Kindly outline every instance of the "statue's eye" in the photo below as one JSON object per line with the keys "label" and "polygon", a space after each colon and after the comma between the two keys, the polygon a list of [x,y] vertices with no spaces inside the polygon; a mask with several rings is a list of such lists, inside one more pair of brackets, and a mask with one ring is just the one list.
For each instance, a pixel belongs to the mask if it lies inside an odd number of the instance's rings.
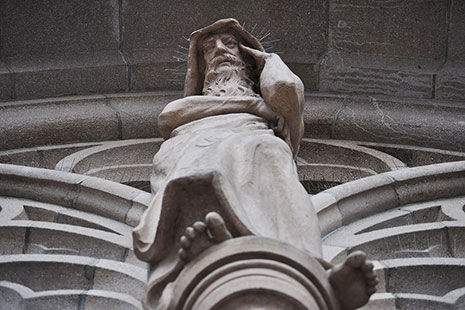
{"label": "statue's eye", "polygon": [[233,39],[229,38],[227,39],[222,43],[224,44],[229,48],[233,48],[237,45],[237,41]]}
{"label": "statue's eye", "polygon": [[208,52],[212,51],[213,47],[214,49],[214,44],[210,43],[212,44],[208,44],[204,45],[204,52],[208,53]]}

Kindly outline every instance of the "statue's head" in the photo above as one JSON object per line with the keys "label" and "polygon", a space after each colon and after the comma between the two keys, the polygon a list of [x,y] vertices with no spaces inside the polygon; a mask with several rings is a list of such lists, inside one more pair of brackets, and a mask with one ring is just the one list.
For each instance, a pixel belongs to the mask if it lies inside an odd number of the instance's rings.
{"label": "statue's head", "polygon": [[247,83],[256,85],[256,72],[254,72],[256,67],[254,60],[248,54],[242,53],[239,47],[240,43],[246,46],[262,51],[265,51],[259,41],[248,32],[234,19],[222,19],[213,24],[192,33],[190,39],[188,67],[185,84],[184,92],[184,96],[200,95],[205,86],[207,90],[209,81],[222,74],[227,75],[234,72],[239,74],[244,79],[249,79]]}

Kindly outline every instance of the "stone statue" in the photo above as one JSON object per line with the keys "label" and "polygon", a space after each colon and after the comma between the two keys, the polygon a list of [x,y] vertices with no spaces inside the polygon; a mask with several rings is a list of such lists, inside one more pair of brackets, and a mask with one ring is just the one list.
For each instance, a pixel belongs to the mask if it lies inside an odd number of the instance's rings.
{"label": "stone statue", "polygon": [[329,273],[329,278],[341,309],[354,309],[364,304],[375,290],[376,280],[370,263],[366,262],[364,254],[358,253],[352,254],[345,263],[334,267],[321,260],[321,239],[317,216],[307,193],[299,182],[294,160],[303,134],[303,117],[304,91],[302,81],[291,72],[278,55],[265,52],[261,44],[234,19],[222,19],[191,34],[188,67],[183,98],[168,104],[160,115],[158,125],[165,141],[154,158],[151,185],[154,198],[134,231],[134,251],[140,259],[150,263],[148,291],[143,305],[147,309],[171,308],[160,304],[171,299],[173,283],[187,262],[191,261],[212,244],[249,235],[277,240],[302,250],[310,256],[316,258]]}

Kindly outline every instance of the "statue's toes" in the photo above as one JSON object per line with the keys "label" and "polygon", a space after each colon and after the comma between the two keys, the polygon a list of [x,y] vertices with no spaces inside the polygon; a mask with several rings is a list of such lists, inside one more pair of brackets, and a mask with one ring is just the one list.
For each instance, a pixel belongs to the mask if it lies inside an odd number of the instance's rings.
{"label": "statue's toes", "polygon": [[206,215],[206,223],[209,231],[215,241],[215,242],[219,243],[232,238],[231,234],[227,228],[225,223],[223,219],[218,213],[214,212],[211,212]]}
{"label": "statue's toes", "polygon": [[355,251],[348,256],[345,262],[345,264],[353,268],[360,268],[364,265],[365,265],[366,258],[366,254],[364,252],[360,251]]}

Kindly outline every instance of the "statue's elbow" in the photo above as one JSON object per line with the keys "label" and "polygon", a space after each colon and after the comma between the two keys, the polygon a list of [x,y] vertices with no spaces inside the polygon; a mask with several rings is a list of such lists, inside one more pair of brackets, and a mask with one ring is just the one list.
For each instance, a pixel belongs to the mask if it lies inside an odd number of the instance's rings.
{"label": "statue's elbow", "polygon": [[171,113],[162,112],[158,117],[157,123],[159,131],[162,137],[166,140],[168,139],[171,133],[172,129],[170,125],[170,121],[169,121],[171,118],[169,114]]}
{"label": "statue's elbow", "polygon": [[304,91],[304,87],[303,84],[299,78],[295,79],[285,79],[280,81],[276,84],[276,88],[280,93],[290,95],[294,95],[291,97],[297,96],[302,93],[302,95]]}

